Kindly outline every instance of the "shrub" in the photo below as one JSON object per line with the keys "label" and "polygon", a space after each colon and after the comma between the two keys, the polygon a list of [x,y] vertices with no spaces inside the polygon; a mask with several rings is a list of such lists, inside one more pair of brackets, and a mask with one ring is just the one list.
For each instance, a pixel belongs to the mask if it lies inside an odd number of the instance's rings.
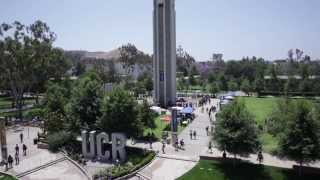
{"label": "shrub", "polygon": [[61,132],[54,133],[48,136],[48,138],[49,150],[55,152],[59,150],[61,148],[69,144],[69,142],[71,142],[76,138],[71,134],[70,133],[63,131],[59,131]]}

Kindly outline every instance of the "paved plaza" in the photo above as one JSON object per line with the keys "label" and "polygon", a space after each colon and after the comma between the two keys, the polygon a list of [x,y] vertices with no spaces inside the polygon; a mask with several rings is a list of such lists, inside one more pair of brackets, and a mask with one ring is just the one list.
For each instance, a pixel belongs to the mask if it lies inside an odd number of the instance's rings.
{"label": "paved plaza", "polygon": [[[74,165],[67,160],[57,163],[52,163],[53,162],[63,158],[65,155],[58,153],[52,153],[45,149],[38,149],[36,145],[33,144],[33,139],[37,137],[38,132],[42,132],[39,128],[35,127],[27,127],[17,126],[9,128],[6,132],[7,136],[7,140],[8,154],[14,157],[15,153],[15,147],[17,143],[19,147],[19,153],[20,163],[16,166],[14,161],[13,167],[6,172],[11,174],[16,175],[22,174],[31,170],[37,169],[36,171],[19,179],[25,179],[29,180],[34,179],[44,180],[48,179],[52,180],[65,179],[77,179],[81,180],[83,179],[87,179],[85,175]],[[26,144],[28,149],[27,150],[27,156],[22,156],[22,144]],[[23,143],[20,142],[20,133],[23,133]],[[0,170],[5,172],[5,168],[3,165]],[[48,166],[47,165],[51,163],[53,164]],[[76,176],[78,178],[72,178]]]}

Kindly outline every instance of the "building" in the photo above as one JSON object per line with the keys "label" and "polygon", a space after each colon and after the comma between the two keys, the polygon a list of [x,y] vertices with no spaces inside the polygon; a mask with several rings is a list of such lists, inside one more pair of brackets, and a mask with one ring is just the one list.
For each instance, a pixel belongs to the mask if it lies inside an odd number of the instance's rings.
{"label": "building", "polygon": [[154,57],[153,61],[154,93],[154,103],[163,107],[167,107],[175,104],[176,98],[176,25],[175,18],[176,20],[175,4],[175,0],[154,0],[153,22],[154,38]]}

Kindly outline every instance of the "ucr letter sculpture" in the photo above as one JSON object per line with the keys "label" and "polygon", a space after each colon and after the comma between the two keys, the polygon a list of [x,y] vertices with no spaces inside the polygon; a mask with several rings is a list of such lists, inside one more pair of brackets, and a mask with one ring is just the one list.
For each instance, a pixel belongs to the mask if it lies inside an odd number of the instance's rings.
{"label": "ucr letter sculpture", "polygon": [[[103,133],[105,132],[99,133],[96,137],[96,131],[91,131],[89,134],[89,139],[87,135],[87,131],[82,131],[82,151],[85,158],[91,159],[96,157],[100,160],[102,161],[106,161],[110,159],[110,152],[106,150],[104,152],[103,147],[103,143],[109,143],[110,141],[109,136],[107,133]],[[126,152],[125,148],[126,142],[126,137],[124,134],[120,133],[113,133],[111,134],[112,146],[112,160],[114,161],[118,160],[123,163],[126,159]]]}

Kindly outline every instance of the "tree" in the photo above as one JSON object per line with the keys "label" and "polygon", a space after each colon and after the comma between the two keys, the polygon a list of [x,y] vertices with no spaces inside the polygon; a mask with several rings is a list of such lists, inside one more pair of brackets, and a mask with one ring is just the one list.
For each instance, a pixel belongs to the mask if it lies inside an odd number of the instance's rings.
{"label": "tree", "polygon": [[135,45],[129,43],[125,45],[124,45],[119,48],[120,54],[120,61],[123,65],[123,66],[128,74],[132,72],[134,69],[134,65],[136,60],[137,60],[139,53],[138,49],[135,46]]}
{"label": "tree", "polygon": [[249,93],[251,90],[250,82],[246,79],[245,79],[241,82],[241,86],[240,89],[248,95],[249,95]]}
{"label": "tree", "polygon": [[210,93],[214,95],[218,93],[220,90],[218,83],[214,82],[216,83],[211,83],[210,86]]}
{"label": "tree", "polygon": [[288,127],[284,129],[285,131],[284,135],[280,139],[280,154],[284,157],[288,158],[297,162],[300,166],[300,175],[302,170],[301,168],[303,164],[313,162],[319,158],[320,146],[319,127],[320,129],[319,122],[319,117],[317,112],[318,110],[314,108],[312,111],[311,104],[304,100],[296,102],[294,107],[290,111],[287,119],[288,123]]}
{"label": "tree", "polygon": [[134,137],[138,137],[142,134],[143,130],[143,124],[137,116],[138,113],[136,101],[134,99],[128,92],[121,89],[115,89],[109,94],[104,97],[101,109],[102,115],[99,121],[99,126],[103,131],[111,133],[116,132],[121,132],[125,133],[129,136]]}
{"label": "tree", "polygon": [[238,155],[242,156],[246,156],[259,150],[260,144],[258,140],[258,133],[256,125],[253,117],[249,112],[246,107],[243,101],[236,100],[227,106],[218,114],[217,118],[217,122],[215,128],[215,132],[213,133],[213,137],[217,144],[218,150],[226,151],[234,155],[234,159]]}
{"label": "tree", "polygon": [[256,78],[253,84],[254,91],[257,92],[257,93],[259,97],[261,93],[264,89],[265,83],[263,78],[258,78],[260,77]]}
{"label": "tree", "polygon": [[77,62],[75,67],[73,73],[75,76],[79,76],[83,74],[84,72],[85,74],[86,69],[85,65],[83,63],[79,62]]}
{"label": "tree", "polygon": [[69,68],[69,64],[67,62],[61,49],[55,48],[52,45],[56,38],[56,36],[44,22],[38,21],[28,26],[24,25],[17,21],[13,22],[15,23],[9,24],[3,23],[0,27],[0,70],[2,79],[6,82],[8,87],[10,87],[11,93],[13,95],[15,104],[19,111],[20,119],[22,115],[22,109],[24,102],[24,94],[33,90],[38,91],[39,89],[43,89],[45,83],[49,78],[59,79],[63,76]]}
{"label": "tree", "polygon": [[149,105],[147,101],[145,100],[144,100],[142,105],[139,105],[138,114],[138,118],[143,124],[145,128],[155,129],[156,128],[155,119],[154,121],[155,115],[152,110],[151,110]]}
{"label": "tree", "polygon": [[92,130],[96,128],[96,122],[98,118],[100,118],[101,114],[100,110],[100,106],[102,99],[102,84],[100,79],[95,72],[88,72],[84,77],[79,80],[77,86],[73,89],[70,104],[70,110],[71,118],[78,120],[82,128],[86,128]]}
{"label": "tree", "polygon": [[[65,128],[65,124],[68,120],[66,111],[65,106],[68,102],[68,100],[70,97],[70,88],[68,88],[69,82],[61,82],[59,83],[50,83],[45,96],[45,103],[43,117],[45,123],[44,125],[45,130],[50,134],[60,131]],[[64,80],[67,81],[69,80]]]}
{"label": "tree", "polygon": [[238,90],[238,84],[233,80],[232,80],[227,83],[228,87],[229,92],[230,91],[234,91]]}

